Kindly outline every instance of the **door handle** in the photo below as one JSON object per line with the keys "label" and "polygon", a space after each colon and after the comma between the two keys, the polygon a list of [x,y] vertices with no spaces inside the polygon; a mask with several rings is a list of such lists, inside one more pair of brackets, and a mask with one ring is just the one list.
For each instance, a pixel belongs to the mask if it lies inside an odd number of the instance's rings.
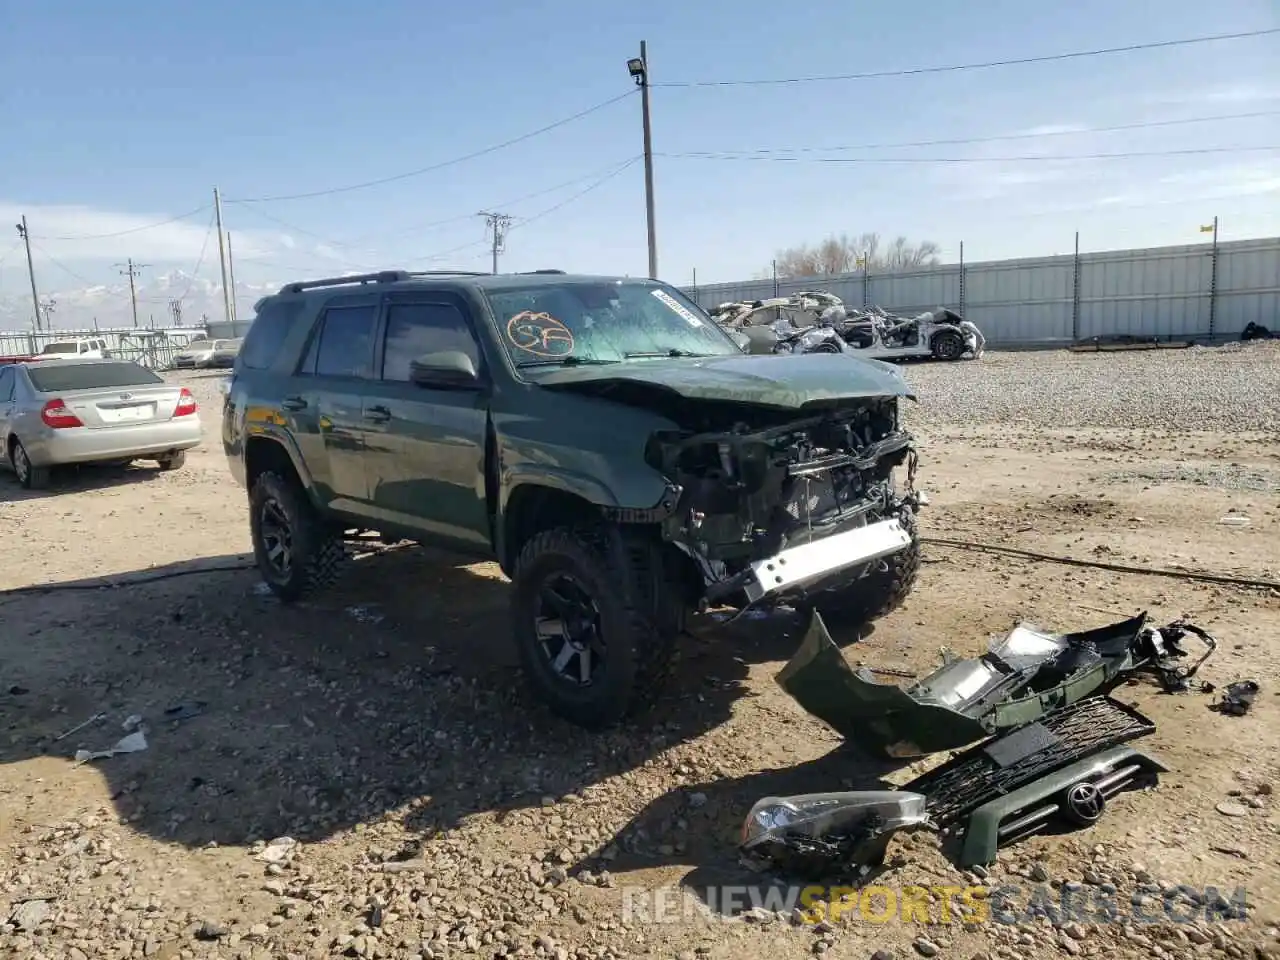
{"label": "door handle", "polygon": [[308,405],[305,399],[295,396],[293,397],[288,397],[282,400],[281,405],[283,409],[291,411],[299,411],[305,409]]}
{"label": "door handle", "polygon": [[366,409],[364,416],[365,419],[376,422],[385,422],[391,418],[391,412],[386,406],[373,406]]}

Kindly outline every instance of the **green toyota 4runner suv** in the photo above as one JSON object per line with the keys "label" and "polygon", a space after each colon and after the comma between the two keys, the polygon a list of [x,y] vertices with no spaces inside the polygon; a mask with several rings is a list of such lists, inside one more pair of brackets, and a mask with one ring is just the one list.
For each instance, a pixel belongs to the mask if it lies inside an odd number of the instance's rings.
{"label": "green toyota 4runner suv", "polygon": [[253,546],[262,577],[287,602],[333,583],[353,531],[441,546],[496,561],[512,582],[512,628],[522,666],[535,692],[556,714],[588,728],[615,724],[659,691],[689,614],[715,606],[809,605],[858,624],[893,610],[912,588],[919,563],[912,441],[898,417],[900,398],[915,398],[895,366],[840,354],[752,356],[677,289],[651,280],[577,276],[551,271],[511,275],[389,272],[289,284],[259,302],[227,387],[221,431],[231,470],[247,490]]}

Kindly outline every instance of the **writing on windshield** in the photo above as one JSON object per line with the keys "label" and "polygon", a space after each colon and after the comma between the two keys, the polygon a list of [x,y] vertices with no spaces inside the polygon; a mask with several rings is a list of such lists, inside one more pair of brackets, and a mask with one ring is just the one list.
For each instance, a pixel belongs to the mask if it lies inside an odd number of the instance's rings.
{"label": "writing on windshield", "polygon": [[486,290],[506,350],[517,365],[527,366],[563,362],[617,362],[649,357],[731,355],[739,352],[736,344],[679,291],[651,281],[568,281]]}

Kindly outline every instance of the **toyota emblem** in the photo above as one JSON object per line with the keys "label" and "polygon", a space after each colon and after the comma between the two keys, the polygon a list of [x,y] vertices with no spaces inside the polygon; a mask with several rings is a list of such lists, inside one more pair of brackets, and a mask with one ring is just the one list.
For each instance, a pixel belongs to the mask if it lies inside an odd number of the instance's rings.
{"label": "toyota emblem", "polygon": [[1093,782],[1082,782],[1071,787],[1066,796],[1067,813],[1081,824],[1090,824],[1098,820],[1105,810],[1106,800],[1099,788]]}
{"label": "toyota emblem", "polygon": [[130,393],[123,393],[119,396],[121,400],[127,400],[131,399],[133,395]]}

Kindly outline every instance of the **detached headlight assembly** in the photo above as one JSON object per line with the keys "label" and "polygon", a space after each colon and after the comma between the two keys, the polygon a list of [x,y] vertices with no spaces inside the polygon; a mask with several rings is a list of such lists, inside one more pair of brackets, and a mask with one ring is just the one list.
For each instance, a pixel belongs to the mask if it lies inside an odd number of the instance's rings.
{"label": "detached headlight assembly", "polygon": [[752,807],[742,826],[740,851],[749,864],[758,868],[776,868],[788,873],[820,876],[850,866],[867,870],[882,863],[889,840],[897,831],[928,824],[925,796],[904,791],[860,791],[763,798]]}

